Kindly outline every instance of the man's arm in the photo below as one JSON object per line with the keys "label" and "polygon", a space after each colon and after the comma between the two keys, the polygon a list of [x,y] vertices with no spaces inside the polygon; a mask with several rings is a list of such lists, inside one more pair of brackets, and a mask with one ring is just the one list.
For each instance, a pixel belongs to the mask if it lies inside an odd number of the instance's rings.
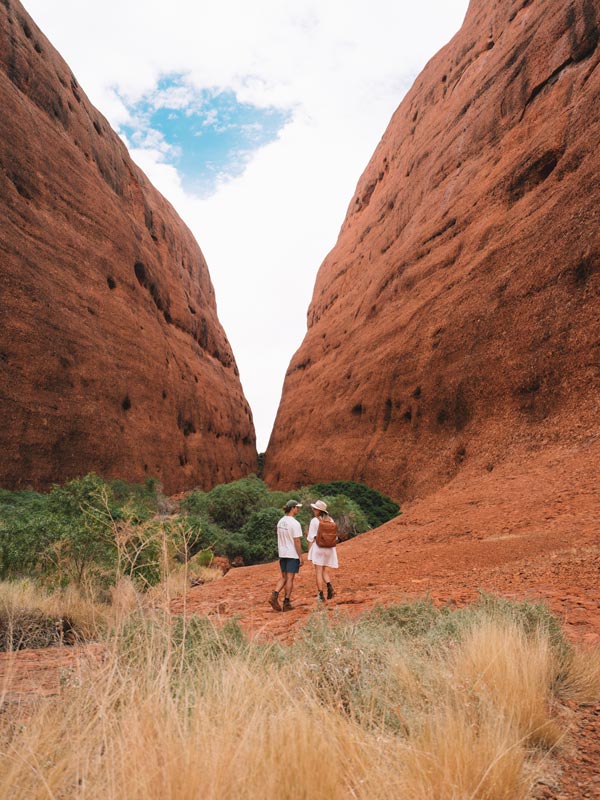
{"label": "man's arm", "polygon": [[294,538],[294,542],[298,555],[298,557],[300,560],[301,565],[303,561],[302,545],[301,542],[301,537],[298,537]]}

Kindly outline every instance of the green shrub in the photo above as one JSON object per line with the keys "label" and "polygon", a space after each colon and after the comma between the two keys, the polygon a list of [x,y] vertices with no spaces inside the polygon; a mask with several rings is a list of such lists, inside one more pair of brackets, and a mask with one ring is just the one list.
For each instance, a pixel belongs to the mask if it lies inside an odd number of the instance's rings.
{"label": "green shrub", "polygon": [[180,509],[187,514],[197,517],[208,517],[208,510],[207,503],[208,493],[200,490],[194,490],[183,499],[180,503]]}
{"label": "green shrub", "polygon": [[253,513],[241,529],[240,534],[248,544],[250,563],[258,563],[277,559],[278,555],[277,536],[276,532],[277,524],[282,515],[281,511],[274,508],[267,508]]}
{"label": "green shrub", "polygon": [[350,498],[344,495],[341,494],[333,496],[326,496],[322,498],[327,504],[328,510],[336,522],[338,527],[338,531],[340,538],[345,539],[351,538],[360,533],[367,531],[370,527],[366,516],[359,505]]}
{"label": "green shrub", "polygon": [[63,585],[72,581],[78,584],[91,580],[104,586],[116,580],[119,565],[133,577],[139,576],[148,584],[159,579],[158,561],[160,550],[158,522],[152,522],[160,499],[156,482],[147,482],[142,488],[122,482],[108,483],[93,473],[55,487],[47,494],[28,492],[0,492],[0,576],[15,577],[26,575],[41,575],[49,581]]}
{"label": "green shrub", "polygon": [[383,524],[398,515],[401,507],[390,498],[367,485],[351,481],[332,481],[313,484],[309,490],[318,496],[327,495],[331,496],[343,494],[359,505],[366,517],[370,527],[376,527]]}
{"label": "green shrub", "polygon": [[206,496],[206,508],[210,520],[232,532],[239,531],[253,512],[265,507],[268,500],[269,490],[265,483],[252,474],[246,478],[229,483],[216,486]]}
{"label": "green shrub", "polygon": [[230,531],[205,518],[199,517],[185,517],[185,523],[198,532],[198,536],[191,551],[192,555],[202,550],[210,550],[214,556],[222,556],[227,558],[232,562],[237,559],[246,564],[257,563],[252,560],[250,543],[241,531]]}

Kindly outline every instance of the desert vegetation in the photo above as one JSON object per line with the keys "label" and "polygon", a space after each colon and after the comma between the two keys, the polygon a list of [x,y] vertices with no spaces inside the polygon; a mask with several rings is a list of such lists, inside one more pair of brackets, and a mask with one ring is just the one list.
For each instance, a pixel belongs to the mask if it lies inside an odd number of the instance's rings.
{"label": "desert vegetation", "polygon": [[377,798],[517,800],[528,796],[531,786],[548,769],[548,754],[561,747],[565,732],[558,714],[563,700],[596,700],[600,694],[600,658],[597,652],[581,652],[566,642],[557,623],[543,606],[484,597],[476,604],[460,610],[437,609],[427,600],[375,609],[358,619],[315,613],[290,646],[248,640],[234,619],[220,624],[203,617],[173,617],[168,610],[170,586],[161,582],[158,594],[140,593],[129,578],[123,578],[112,590],[112,601],[94,616],[89,606],[81,609],[103,643],[103,654],[63,673],[59,694],[18,705],[4,692],[0,741],[0,798],[59,798],[253,798],[274,795],[286,798]]}
{"label": "desert vegetation", "polygon": [[[597,702],[600,697],[600,652],[568,643],[559,624],[543,604],[507,601],[482,594],[478,603],[463,608],[437,607],[427,599],[375,608],[356,618],[320,610],[308,617],[288,644],[248,638],[235,618],[172,615],[171,600],[188,592],[191,581],[221,580],[222,572],[206,565],[218,550],[218,534],[236,536],[260,553],[261,538],[288,494],[272,492],[254,477],[204,493],[190,493],[177,509],[151,482],[143,487],[107,483],[92,475],[43,495],[3,493],[1,540],[4,580],[0,585],[0,629],[3,650],[51,644],[80,644],[81,658],[61,673],[58,694],[21,698],[11,693],[11,655],[4,654],[0,732],[0,798],[161,798],[253,798],[272,795],[285,797],[439,800],[525,800],[566,741],[565,702]],[[335,485],[326,496],[340,519],[345,508],[356,527],[368,527],[367,511]],[[303,502],[314,498],[315,488],[292,493]]]}
{"label": "desert vegetation", "polygon": [[192,491],[178,505],[163,496],[156,481],[149,479],[144,485],[128,484],[121,481],[107,481],[91,474],[54,488],[48,493],[0,491],[0,578],[36,577],[52,585],[65,586],[70,584],[106,587],[125,575],[147,587],[160,581],[159,554],[165,546],[170,553],[173,567],[195,556],[195,567],[208,566],[215,556],[226,557],[235,566],[265,562],[277,557],[275,527],[285,501],[293,496],[305,503],[299,520],[306,528],[311,516],[308,504],[321,496],[327,501],[345,539],[372,528],[372,508],[378,504],[388,519],[398,513],[399,507],[380,493],[359,484],[328,485],[326,492],[310,487],[288,492],[271,492],[263,481],[254,476],[217,486],[208,492]]}

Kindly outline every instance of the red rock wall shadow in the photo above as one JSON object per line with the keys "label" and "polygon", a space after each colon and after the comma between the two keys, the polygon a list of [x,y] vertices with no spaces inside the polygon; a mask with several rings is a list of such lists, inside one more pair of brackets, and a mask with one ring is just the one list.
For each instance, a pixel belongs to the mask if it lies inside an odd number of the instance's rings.
{"label": "red rock wall shadow", "polygon": [[200,484],[205,487],[255,471],[257,466],[253,420],[241,387],[232,351],[217,317],[214,292],[202,253],[187,227],[129,158],[126,148],[85,95],[71,71],[16,0],[3,0],[0,7],[0,264],[2,287],[0,302],[0,486],[11,488],[42,487],[91,471],[136,482],[155,475],[169,492]]}
{"label": "red rock wall shadow", "polygon": [[428,64],[394,115],[352,198],[337,244],[321,266],[308,313],[308,333],[287,371],[282,398],[265,461],[265,478],[280,487],[336,478],[364,481],[399,499],[421,496],[448,482],[459,471],[472,469],[474,477],[520,451],[526,460],[550,442],[584,440],[600,432],[600,91],[599,6],[592,0],[472,0],[461,31]]}

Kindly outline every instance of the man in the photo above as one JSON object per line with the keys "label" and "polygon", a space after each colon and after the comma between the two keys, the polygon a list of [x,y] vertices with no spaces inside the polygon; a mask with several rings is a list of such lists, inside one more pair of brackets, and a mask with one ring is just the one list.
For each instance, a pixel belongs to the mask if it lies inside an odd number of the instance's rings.
{"label": "man", "polygon": [[[291,597],[295,576],[298,572],[303,562],[301,541],[302,531],[300,524],[295,518],[302,504],[294,500],[288,500],[284,507],[284,515],[277,524],[278,552],[281,575],[275,589],[272,593],[269,602],[272,608],[277,611],[287,611],[292,609],[291,602]],[[284,589],[284,595],[283,608],[279,601],[279,592]]]}

